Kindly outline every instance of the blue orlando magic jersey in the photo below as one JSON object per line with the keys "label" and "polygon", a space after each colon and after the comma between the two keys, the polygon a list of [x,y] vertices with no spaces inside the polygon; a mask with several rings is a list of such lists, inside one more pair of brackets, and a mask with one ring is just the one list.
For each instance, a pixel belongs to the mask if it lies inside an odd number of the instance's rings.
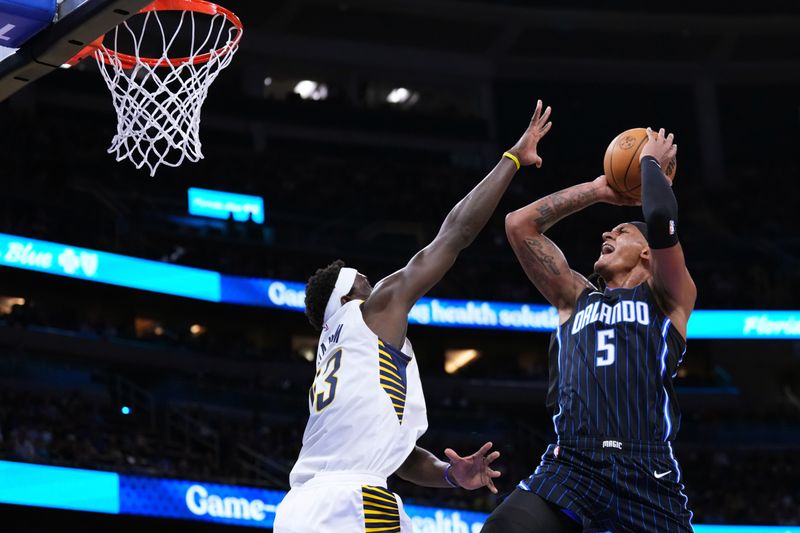
{"label": "blue orlando magic jersey", "polygon": [[555,429],[560,438],[593,436],[626,441],[669,441],[675,439],[680,423],[680,412],[675,397],[672,380],[685,352],[685,341],[656,303],[650,288],[646,282],[633,288],[607,289],[603,292],[588,288],[579,295],[573,315],[555,331],[550,344],[550,384],[548,392],[548,405],[553,409]]}

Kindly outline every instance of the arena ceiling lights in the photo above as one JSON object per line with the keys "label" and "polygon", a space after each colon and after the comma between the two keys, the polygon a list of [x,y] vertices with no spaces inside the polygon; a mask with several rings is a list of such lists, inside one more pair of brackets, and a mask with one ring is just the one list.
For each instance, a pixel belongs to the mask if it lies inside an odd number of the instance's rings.
{"label": "arena ceiling lights", "polygon": [[311,80],[302,80],[295,85],[293,92],[305,100],[312,100],[317,101],[326,99],[328,95],[328,86],[325,84]]}

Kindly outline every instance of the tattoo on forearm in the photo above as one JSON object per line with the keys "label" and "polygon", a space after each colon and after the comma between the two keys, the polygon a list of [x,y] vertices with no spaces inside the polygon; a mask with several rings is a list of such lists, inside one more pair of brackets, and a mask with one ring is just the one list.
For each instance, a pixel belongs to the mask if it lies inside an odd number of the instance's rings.
{"label": "tattoo on forearm", "polygon": [[595,200],[595,192],[590,190],[569,189],[554,193],[540,200],[541,205],[536,208],[540,215],[535,221],[539,228],[543,231],[562,218],[572,213],[589,205]]}
{"label": "tattoo on forearm", "polygon": [[539,227],[543,227],[551,225],[556,219],[553,209],[550,205],[545,204],[537,208],[537,210],[541,215],[536,219],[536,223]]}
{"label": "tattoo on forearm", "polygon": [[545,269],[554,275],[560,275],[560,272],[556,264],[555,256],[549,253],[541,239],[533,239],[529,238],[524,241],[528,249],[531,253]]}

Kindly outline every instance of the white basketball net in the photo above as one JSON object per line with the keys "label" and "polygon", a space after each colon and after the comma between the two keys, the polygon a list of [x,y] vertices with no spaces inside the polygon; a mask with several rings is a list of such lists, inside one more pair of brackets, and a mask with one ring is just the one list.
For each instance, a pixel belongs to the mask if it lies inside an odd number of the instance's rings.
{"label": "white basketball net", "polygon": [[[222,69],[229,65],[238,46],[234,39],[238,29],[221,14],[211,15],[189,11],[181,11],[178,27],[168,36],[158,11],[149,11],[138,16],[144,17],[141,29],[133,30],[126,20],[105,37],[106,43],[113,34],[113,51],[103,45],[94,54],[103,77],[112,95],[113,103],[118,116],[117,131],[107,152],[115,155],[118,162],[128,158],[138,169],[147,164],[152,177],[160,164],[177,167],[186,159],[195,163],[203,158],[199,136],[201,108],[211,84]],[[155,29],[163,40],[163,54],[155,67],[140,60],[140,50],[145,36],[151,41]],[[191,40],[189,53],[185,50],[169,52],[185,22],[191,25]],[[136,65],[123,64],[116,52],[120,44],[132,47]],[[211,18],[208,33],[202,40],[196,34],[195,16]],[[209,61],[193,64],[195,56],[210,53]],[[185,56],[186,60],[174,67],[168,59]],[[148,41],[147,46],[153,49],[153,43]]]}

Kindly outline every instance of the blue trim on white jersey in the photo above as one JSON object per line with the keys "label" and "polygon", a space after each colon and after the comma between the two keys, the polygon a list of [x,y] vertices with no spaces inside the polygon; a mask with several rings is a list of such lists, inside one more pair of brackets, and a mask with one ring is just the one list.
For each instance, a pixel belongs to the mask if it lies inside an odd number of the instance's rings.
{"label": "blue trim on white jersey", "polygon": [[661,333],[664,342],[661,354],[661,365],[662,385],[664,389],[664,414],[666,425],[666,432],[664,438],[667,442],[671,433],[672,425],[669,415],[669,396],[667,392],[665,384],[666,376],[666,358],[668,350],[667,337],[667,332],[672,320],[668,318],[667,318],[664,323]]}

